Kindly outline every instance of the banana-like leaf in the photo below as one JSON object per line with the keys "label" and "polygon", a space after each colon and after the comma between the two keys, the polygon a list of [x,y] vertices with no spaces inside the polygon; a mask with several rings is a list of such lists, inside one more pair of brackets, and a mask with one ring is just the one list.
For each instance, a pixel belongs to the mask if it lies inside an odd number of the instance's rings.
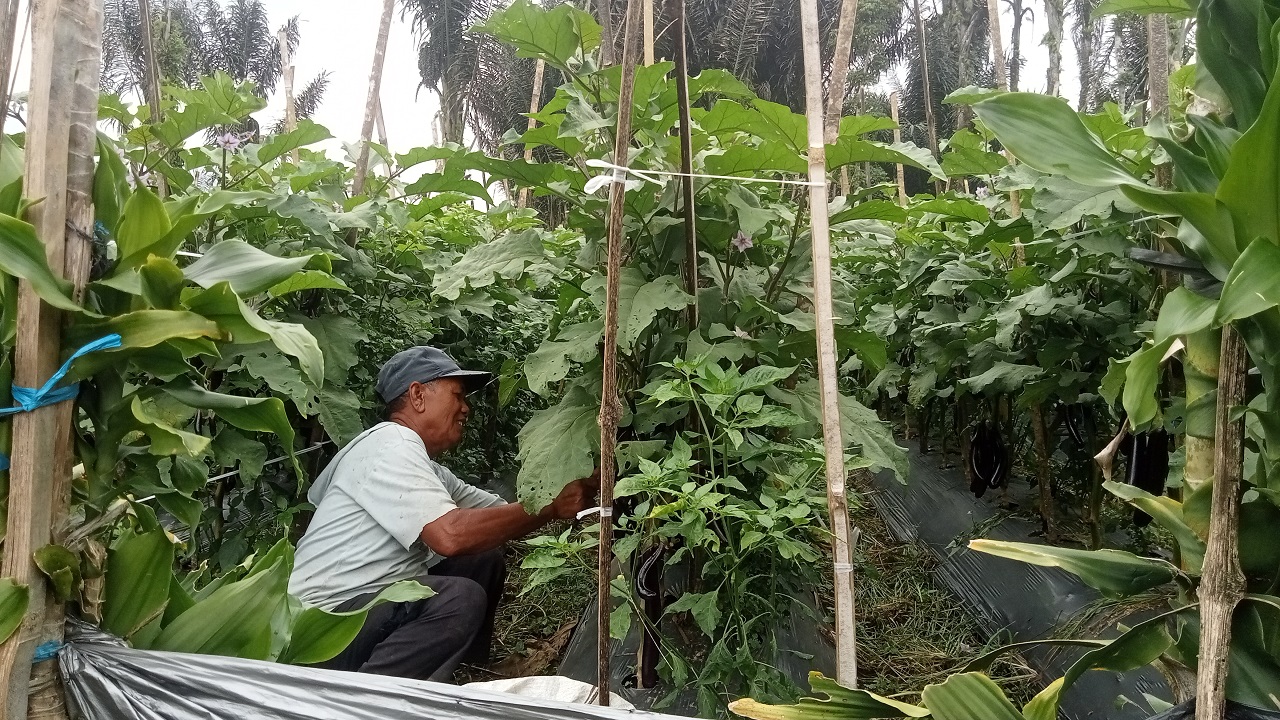
{"label": "banana-like leaf", "polygon": [[344,650],[357,635],[371,609],[385,602],[410,602],[425,599],[435,595],[430,588],[410,580],[395,583],[387,587],[361,609],[344,612],[330,612],[314,607],[305,609],[293,623],[288,643],[277,659],[280,663],[311,664],[331,659]]}
{"label": "banana-like leaf", "polygon": [[755,720],[835,720],[841,718],[899,718],[903,717],[920,718],[929,716],[930,712],[926,708],[901,702],[862,690],[847,688],[817,672],[811,672],[809,678],[812,691],[825,697],[803,697],[796,705],[771,705],[744,698],[730,703],[729,708],[735,714]]}
{"label": "banana-like leaf", "polygon": [[1156,389],[1159,382],[1161,362],[1175,339],[1171,337],[1153,345],[1147,345],[1130,356],[1127,363],[1122,401],[1128,416],[1130,427],[1137,431],[1143,430],[1157,418],[1161,406],[1156,396]]}
{"label": "banana-like leaf", "polygon": [[[1230,163],[1218,189],[1217,196],[1229,209],[1237,227],[1237,242],[1242,251],[1246,243],[1255,244],[1260,239],[1269,240],[1273,245],[1280,242],[1280,140],[1280,73],[1276,69],[1275,58],[1263,61],[1264,69],[1269,75],[1270,86],[1257,119],[1232,146]],[[1275,29],[1271,27],[1263,42],[1269,45],[1274,41]]]}
{"label": "banana-like leaf", "polygon": [[314,256],[309,255],[289,258],[275,256],[240,240],[225,240],[214,245],[201,257],[184,270],[185,278],[206,289],[225,281],[238,296],[252,296],[288,279],[308,266]]}
{"label": "banana-like leaf", "polygon": [[79,558],[64,546],[52,544],[41,547],[35,551],[33,558],[37,566],[49,579],[60,602],[66,603],[79,588],[82,578]]}
{"label": "banana-like leaf", "polygon": [[29,602],[29,588],[25,585],[17,583],[11,578],[2,578],[0,582],[0,642],[5,641],[17,629],[25,615]]}
{"label": "banana-like leaf", "polygon": [[231,334],[235,342],[242,344],[270,341],[282,352],[298,359],[300,367],[314,386],[322,385],[324,376],[324,359],[315,337],[303,326],[299,324],[266,320],[241,300],[231,288],[230,283],[223,281],[189,298],[186,302],[189,309],[217,323],[219,327]]}
{"label": "banana-like leaf", "polygon": [[224,340],[230,336],[216,322],[191,312],[180,310],[139,310],[114,317],[106,321],[74,325],[67,333],[70,343],[83,344],[112,333],[121,335],[121,347],[114,350],[88,354],[78,358],[73,365],[72,376],[80,378],[88,377],[117,362],[119,354],[160,346],[167,342],[181,339],[194,340],[205,338]]}
{"label": "banana-like leaf", "polygon": [[1218,303],[1214,300],[1195,293],[1185,287],[1176,288],[1165,297],[1160,309],[1153,338],[1154,342],[1161,343],[1169,338],[1180,337],[1206,329],[1212,326]]}
{"label": "banana-like leaf", "polygon": [[1234,265],[1224,285],[1215,318],[1218,323],[1224,324],[1256,315],[1280,304],[1280,288],[1275,281],[1275,269],[1280,266],[1280,247],[1266,238],[1257,238],[1247,247]]}
{"label": "banana-like leaf", "polygon": [[173,225],[163,202],[146,185],[140,185],[124,203],[116,234],[119,256],[125,258],[147,252],[171,230]]}
{"label": "banana-like leaf", "polygon": [[1193,574],[1198,574],[1204,559],[1205,545],[1183,518],[1183,505],[1171,498],[1162,496],[1158,497],[1134,486],[1113,481],[1105,481],[1103,487],[1113,494],[1149,515],[1158,523],[1173,535],[1179,546],[1181,557],[1188,571]]}
{"label": "banana-like leaf", "polygon": [[979,673],[962,673],[950,676],[941,684],[927,685],[922,692],[922,704],[926,706],[935,720],[1025,720],[1024,716],[1016,709],[997,685],[986,675]]}
{"label": "banana-like leaf", "polygon": [[128,408],[137,425],[136,429],[147,435],[151,442],[150,451],[151,455],[180,455],[195,456],[201,454],[209,446],[210,438],[173,427],[163,419],[152,413],[140,396],[134,395]]}
{"label": "banana-like leaf", "polygon": [[300,481],[302,480],[302,471],[293,452],[295,434],[283,401],[275,397],[252,398],[212,392],[199,386],[188,377],[181,377],[164,386],[164,392],[189,407],[213,410],[219,417],[239,429],[254,432],[268,432],[276,434],[289,455]]}
{"label": "banana-like leaf", "polygon": [[1106,147],[1100,138],[1087,128],[1075,111],[1059,98],[1027,93],[1004,93],[974,104],[974,110],[982,121],[1015,156],[1033,168],[1045,173],[1063,175],[1074,181],[1085,185],[1106,187],[1135,186],[1146,187]]}
{"label": "banana-like leaf", "polygon": [[103,629],[126,639],[162,614],[169,599],[169,590],[173,577],[174,548],[167,535],[161,528],[138,534],[127,533],[109,549],[102,621]]}
{"label": "banana-like leaf", "polygon": [[173,620],[152,643],[152,649],[228,656],[264,660],[269,658],[272,642],[272,619],[287,600],[288,570],[284,558],[276,558],[275,562],[264,570],[238,581],[222,584],[218,589]]}
{"label": "banana-like leaf", "polygon": [[101,317],[79,306],[70,296],[71,284],[55,274],[50,268],[44,246],[37,237],[33,226],[14,217],[0,214],[0,269],[3,273],[27,280],[40,299],[56,308],[92,317]]}
{"label": "banana-like leaf", "polygon": [[1178,575],[1177,569],[1166,561],[1142,557],[1123,551],[1108,549],[1093,551],[1023,543],[977,539],[969,543],[970,548],[985,553],[1041,566],[1058,567],[1077,576],[1086,584],[1113,598],[1128,597],[1174,580]]}
{"label": "banana-like leaf", "polygon": [[1093,10],[1091,17],[1095,19],[1114,14],[1130,13],[1139,15],[1166,14],[1178,17],[1188,16],[1194,12],[1194,7],[1185,0],[1105,0]]}

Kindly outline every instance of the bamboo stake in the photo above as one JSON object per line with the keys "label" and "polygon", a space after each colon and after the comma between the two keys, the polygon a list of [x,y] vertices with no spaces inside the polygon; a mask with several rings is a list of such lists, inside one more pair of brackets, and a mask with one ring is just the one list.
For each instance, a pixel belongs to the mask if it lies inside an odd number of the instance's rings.
{"label": "bamboo stake", "polygon": [[[545,67],[545,61],[540,58],[536,61],[530,106],[530,115],[537,113],[541,106],[542,87],[544,83]],[[530,188],[522,187],[518,193],[517,208],[527,207]],[[524,157],[525,162],[532,162],[533,156],[533,145],[525,144]],[[535,118],[531,117],[528,120],[527,131],[535,129],[537,122]]]}
{"label": "bamboo stake", "polygon": [[1239,515],[1239,493],[1243,470],[1244,417],[1232,420],[1233,411],[1246,402],[1247,357],[1243,339],[1232,325],[1222,328],[1218,393],[1216,409],[1216,447],[1209,533],[1198,594],[1201,605],[1201,621],[1195,716],[1196,720],[1220,720],[1225,716],[1228,667],[1234,610],[1245,593],[1245,579],[1239,564],[1238,545]]}
{"label": "bamboo stake", "polygon": [[[282,28],[278,33],[277,38],[280,51],[283,74],[285,105],[284,129],[286,133],[291,132],[297,128],[297,118],[294,92],[295,88],[295,69],[292,59],[286,32]],[[295,149],[289,152],[291,161],[295,166],[299,164],[299,151]]]}
{"label": "bamboo stake", "polygon": [[[0,109],[0,134],[2,134],[8,110],[13,83],[13,67],[14,43],[17,33],[17,23],[19,12],[19,0],[0,0],[0,72],[0,101],[3,105]],[[28,16],[32,8],[28,5]]]}
{"label": "bamboo stake", "polygon": [[396,0],[384,0],[382,13],[374,52],[361,136],[361,146],[355,169],[352,194],[356,196],[362,194],[368,170],[370,148],[380,94],[380,87],[392,17]]}
{"label": "bamboo stake", "polygon": [[813,274],[813,293],[816,327],[819,380],[826,465],[828,503],[833,534],[837,669],[837,681],[848,687],[856,687],[857,679],[854,581],[851,554],[851,534],[845,488],[844,443],[841,429],[832,304],[830,244],[827,208],[827,172],[823,139],[822,74],[819,21],[816,0],[800,0],[806,87],[806,113],[808,117],[808,174],[811,185],[809,192]]}
{"label": "bamboo stake", "polygon": [[375,115],[375,125],[379,143],[385,147],[388,147],[388,140],[380,97],[379,97],[376,108]]}
{"label": "bamboo stake", "polygon": [[[898,91],[895,91],[890,94],[890,108],[891,118],[895,124],[893,131],[893,136],[895,144],[901,143],[901,130],[899,124],[899,105],[900,99]],[[895,164],[899,204],[905,207],[908,203],[905,188],[905,178],[904,167],[901,163]]]}
{"label": "bamboo stake", "polygon": [[[33,21],[32,69],[24,185],[27,196],[43,199],[27,213],[45,247],[50,266],[62,272],[79,294],[88,278],[94,217],[92,203],[102,16],[101,0],[48,0],[37,4]],[[31,560],[34,550],[61,539],[56,530],[64,525],[69,504],[73,449],[72,424],[73,400],[14,416],[9,513],[0,574],[30,587],[30,604],[20,627],[0,648],[0,677],[4,694],[0,715],[14,719],[31,717],[66,718],[54,661],[31,665],[35,647],[43,641],[62,639],[64,608],[48,590],[47,581]],[[27,282],[19,282],[14,384],[38,388],[58,367],[61,348],[62,313],[41,302]]]}
{"label": "bamboo stake", "polygon": [[647,66],[653,65],[655,61],[654,38],[654,7],[653,0],[643,0],[643,64]]}
{"label": "bamboo stake", "polygon": [[855,29],[858,6],[858,0],[842,0],[832,64],[830,88],[825,119],[825,143],[834,144],[837,140],[845,102],[849,88],[848,78],[853,34]]}
{"label": "bamboo stake", "polygon": [[[601,409],[599,415],[601,457],[600,466],[600,513],[598,559],[598,625],[597,629],[598,657],[597,687],[599,705],[608,706],[610,699],[610,590],[613,532],[613,494],[616,470],[615,453],[616,435],[622,409],[617,386],[617,311],[620,273],[622,268],[623,225],[625,209],[625,175],[616,170],[610,188],[608,223],[606,273],[606,300],[603,335],[604,349]],[[627,163],[632,130],[633,94],[636,66],[640,53],[639,31],[641,8],[640,0],[628,0],[625,18],[618,115],[613,160],[619,166]]]}
{"label": "bamboo stake", "polygon": [[[676,39],[675,67],[679,113],[679,134],[681,153],[681,182],[685,240],[685,255],[684,272],[686,292],[697,298],[699,264],[696,225],[695,187],[693,178],[690,103],[688,83],[687,30],[687,13],[685,0],[675,0],[677,11],[674,30]],[[698,305],[696,301],[688,307],[687,324],[690,331],[695,331],[699,328]]]}

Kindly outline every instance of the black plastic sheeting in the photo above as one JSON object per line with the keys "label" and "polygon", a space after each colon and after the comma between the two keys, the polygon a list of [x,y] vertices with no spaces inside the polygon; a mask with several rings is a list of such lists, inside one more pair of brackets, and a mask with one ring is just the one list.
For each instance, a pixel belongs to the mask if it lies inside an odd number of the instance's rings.
{"label": "black plastic sheeting", "polygon": [[[1280,720],[1280,713],[1250,707],[1229,701],[1224,720]],[[1149,720],[1194,720],[1195,710],[1195,699],[1172,708],[1154,717]]]}
{"label": "black plastic sheeting", "polygon": [[[1009,517],[995,521],[994,492],[983,501],[970,494],[961,470],[941,467],[939,455],[921,456],[915,443],[910,444],[908,485],[900,485],[887,472],[875,476],[873,502],[899,542],[918,541],[937,558],[936,579],[962,600],[989,636],[1003,635],[1012,642],[1051,638],[1056,628],[1098,599],[1099,594],[1062,570],[1031,565],[970,550],[966,541],[981,526],[978,536],[996,540],[1039,543],[1039,524]],[[1145,704],[1143,693],[1167,700],[1172,696],[1160,673],[1149,667],[1123,674],[1105,671],[1086,672],[1064,695],[1059,716],[1068,720],[1139,720],[1152,715],[1137,704]],[[1035,650],[1021,654],[1048,681],[1062,676],[1081,650]],[[1119,707],[1117,700],[1122,696],[1132,701]]]}
{"label": "black plastic sheeting", "polygon": [[384,676],[334,671],[218,656],[135,650],[106,635],[81,628],[69,628],[69,641],[59,652],[60,669],[73,720],[225,720],[232,718],[259,720],[393,720],[397,718],[428,718],[435,720],[660,720],[671,717],[652,713],[535,699],[523,696]]}

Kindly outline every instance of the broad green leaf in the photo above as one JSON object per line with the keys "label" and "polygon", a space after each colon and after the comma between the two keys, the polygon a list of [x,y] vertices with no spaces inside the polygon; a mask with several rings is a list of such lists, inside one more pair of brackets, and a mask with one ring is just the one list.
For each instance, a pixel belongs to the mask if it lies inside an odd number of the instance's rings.
{"label": "broad green leaf", "polygon": [[976,86],[967,86],[958,89],[947,95],[943,100],[943,104],[972,105],[983,100],[1006,93],[1007,91]]}
{"label": "broad green leaf", "polygon": [[80,307],[70,296],[71,286],[66,280],[55,275],[49,266],[44,246],[37,237],[33,226],[9,215],[0,215],[0,272],[26,280],[41,299],[53,307],[93,317],[97,315]]}
{"label": "broad green leaf", "polygon": [[1140,15],[1163,14],[1179,17],[1191,15],[1194,11],[1194,7],[1185,0],[1104,0],[1091,12],[1091,17],[1095,19],[1114,14],[1128,13]]}
{"label": "broad green leaf", "polygon": [[[103,224],[110,233],[114,233],[118,225],[121,210],[125,196],[128,192],[126,181],[127,171],[121,159],[115,152],[116,145],[114,141],[99,130],[97,139],[98,161],[95,170],[93,196],[95,219]],[[11,161],[14,157],[7,145],[3,149],[3,158]],[[19,177],[21,177],[21,166],[19,166]]]}
{"label": "broad green leaf", "polygon": [[1225,204],[1208,194],[1169,192],[1153,188],[1123,187],[1122,191],[1127,197],[1144,209],[1155,213],[1181,215],[1203,238],[1203,242],[1198,245],[1192,243],[1184,228],[1180,229],[1179,237],[1215,277],[1225,278],[1226,273],[1238,256],[1235,231],[1230,212]]}
{"label": "broad green leaf", "polygon": [[[855,446],[866,465],[874,469],[887,469],[892,471],[899,482],[906,483],[907,471],[906,450],[896,444],[891,430],[875,413],[850,396],[839,395],[841,432],[847,446]],[[775,400],[789,405],[793,412],[808,423],[809,436],[821,437],[821,398],[816,378],[799,382],[793,392],[788,392],[775,386],[767,388],[765,393]]]}
{"label": "broad green leaf", "polygon": [[352,391],[340,386],[333,386],[327,383],[319,391],[319,418],[326,432],[340,448],[360,434],[365,429],[361,414],[361,405],[359,397]]}
{"label": "broad green leaf", "polygon": [[986,371],[978,375],[960,380],[960,384],[965,386],[971,391],[978,394],[1020,393],[1027,384],[1042,377],[1045,371],[1038,366],[1017,364],[999,361]]}
{"label": "broad green leaf", "polygon": [[312,256],[285,258],[272,255],[239,240],[225,240],[214,245],[183,271],[189,281],[207,289],[221,282],[227,282],[235,293],[242,296],[254,295],[288,279],[306,267],[312,261]]}
{"label": "broad green leaf", "polygon": [[116,235],[119,257],[125,258],[147,251],[166,235],[172,228],[172,223],[162,201],[148,187],[140,185],[124,203]]}
{"label": "broad green leaf", "polygon": [[1125,381],[1122,402],[1127,413],[1130,427],[1135,431],[1143,430],[1160,415],[1160,403],[1156,393],[1160,378],[1161,361],[1176,338],[1170,337],[1158,343],[1146,345],[1128,358],[1125,373]]}
{"label": "broad green leaf", "polygon": [[510,280],[517,278],[525,272],[529,265],[546,261],[546,253],[539,231],[533,228],[509,233],[494,241],[473,247],[451,266],[441,271],[434,279],[435,293],[446,300],[457,300],[466,288],[474,289],[492,285],[498,277]]}
{"label": "broad green leaf", "polygon": [[571,362],[586,363],[598,356],[602,342],[603,321],[595,320],[562,328],[556,340],[544,341],[537,350],[527,357],[524,364],[524,372],[530,391],[544,396],[551,385],[565,378],[570,370]]}
{"label": "broad green leaf", "polygon": [[1209,328],[1213,323],[1214,315],[1218,305],[1216,301],[1193,292],[1184,287],[1177,287],[1165,297],[1160,309],[1153,338],[1154,342],[1160,343],[1169,338],[1185,336]]}
{"label": "broad green leaf", "polygon": [[831,216],[830,221],[833,226],[849,221],[866,219],[881,220],[888,222],[905,222],[907,215],[907,211],[895,202],[884,200],[873,200],[862,202],[837,212]]}
{"label": "broad green leaf", "polygon": [[321,386],[324,376],[324,359],[316,340],[304,326],[293,323],[266,320],[241,300],[225,281],[187,299],[187,306],[193,311],[217,323],[221,329],[230,333],[234,341],[241,344],[250,344],[269,340],[282,352],[298,359],[300,367],[314,385]]}
{"label": "broad green leaf", "polygon": [[926,685],[921,694],[921,702],[930,712],[933,720],[1024,720],[1024,716],[1015,708],[1002,691],[990,678],[980,673],[963,673],[949,676],[943,683]]}
{"label": "broad green leaf", "polygon": [[1074,181],[1086,185],[1108,187],[1143,185],[1107,149],[1101,140],[1086,127],[1074,110],[1059,98],[1027,93],[1007,93],[986,99],[974,105],[974,110],[982,121],[1014,155],[1031,167],[1045,173],[1064,175]]}
{"label": "broad green leaf", "polygon": [[102,629],[126,639],[160,616],[168,601],[170,584],[173,577],[174,548],[167,535],[161,528],[141,533],[126,532],[109,550],[103,601]]}
{"label": "broad green leaf", "polygon": [[1106,218],[1111,215],[1116,204],[1129,205],[1124,195],[1119,189],[1084,185],[1059,176],[1044,176],[1037,182],[1032,199],[1036,212],[1034,219],[1037,225],[1050,230],[1059,230],[1072,227],[1090,217]]}
{"label": "broad green leaf", "polygon": [[528,0],[517,0],[507,8],[491,15],[487,21],[476,27],[475,31],[486,32],[515,47],[518,57],[541,58],[558,69],[573,73],[580,58],[579,50],[589,53],[601,43],[601,28],[590,15],[568,4],[558,5],[549,11]]}
{"label": "broad green leaf", "polygon": [[357,635],[364,623],[369,610],[385,602],[405,603],[425,599],[434,595],[432,589],[410,580],[394,583],[383,590],[362,608],[345,612],[331,612],[313,607],[306,608],[293,623],[288,643],[277,659],[278,663],[309,664],[321,662],[331,659],[343,651]]}
{"label": "broad green leaf", "polygon": [[273,297],[279,297],[287,294],[306,290],[327,289],[350,291],[351,289],[345,282],[331,274],[317,270],[303,270],[289,278],[270,287],[267,292]]}
{"label": "broad green leaf", "polygon": [[595,467],[595,457],[599,444],[600,434],[598,422],[599,402],[580,386],[573,386],[557,405],[535,413],[520,431],[518,459],[522,464],[517,478],[517,494],[526,509],[535,512],[549,504],[570,481],[591,475]]}
{"label": "broad green leaf", "polygon": [[81,344],[112,333],[119,334],[123,340],[120,350],[87,355],[77,360],[74,367],[78,376],[85,377],[113,361],[114,352],[154,347],[171,340],[209,338],[215,340],[227,340],[228,334],[221,329],[217,323],[201,315],[183,310],[139,310],[114,317],[104,322],[76,325],[68,334],[69,341]]}
{"label": "broad green leaf", "polygon": [[[1263,58],[1262,45],[1268,42],[1264,37],[1269,34],[1269,22],[1258,17],[1263,4],[1248,2],[1224,2],[1213,0],[1201,0],[1198,8],[1196,37],[1198,69],[1206,72],[1221,94],[1225,94],[1236,127],[1242,129],[1252,126],[1259,117],[1267,95],[1267,86],[1271,83],[1273,97],[1276,85],[1272,82],[1276,68],[1273,57],[1269,63]],[[1268,162],[1270,156],[1253,158],[1245,163]],[[1263,151],[1274,153],[1275,144]]]}
{"label": "broad green leaf", "polygon": [[20,625],[28,607],[29,601],[29,590],[27,586],[17,583],[11,578],[1,578],[0,583],[0,642],[4,642]]}
{"label": "broad green leaf", "polygon": [[991,218],[989,209],[979,203],[966,199],[935,198],[921,202],[915,202],[907,208],[908,214],[914,215],[925,213],[932,213],[985,223],[989,222]]}
{"label": "broad green leaf", "polygon": [[980,552],[1042,566],[1058,567],[1077,576],[1086,584],[1113,598],[1128,597],[1172,581],[1178,574],[1176,568],[1162,560],[1141,557],[1124,551],[1107,549],[1094,551],[1012,542],[977,539],[969,543],[969,547]]}
{"label": "broad green leaf", "polygon": [[206,104],[187,104],[180,109],[172,109],[165,114],[163,121],[150,126],[150,133],[171,149],[180,148],[185,140],[199,132],[223,124],[234,124],[239,119]]}
{"label": "broad green leaf", "polygon": [[[664,276],[648,281],[638,269],[631,267],[624,267],[619,278],[617,314],[618,320],[618,347],[629,351],[654,321],[661,310],[682,310],[693,302],[694,298],[682,290],[679,279],[672,276]],[[583,284],[583,289],[590,294],[592,302],[603,314],[605,305],[605,277],[595,276]]]}
{"label": "broad green leaf", "polygon": [[287,600],[288,566],[283,558],[278,558],[270,566],[241,580],[224,584],[207,597],[173,620],[160,634],[152,645],[152,649],[175,652],[186,652],[264,660],[269,659],[272,642],[272,619]]}
{"label": "broad green leaf", "polygon": [[942,180],[946,180],[946,175],[928,149],[919,147],[907,142],[884,144],[860,138],[842,137],[835,144],[826,146],[826,160],[828,170],[834,170],[848,164],[860,162],[880,162],[901,164],[925,170],[933,177]]}
{"label": "broad green leaf", "polygon": [[81,582],[80,559],[63,545],[50,544],[39,548],[33,555],[34,562],[44,575],[49,578],[59,602],[65,603],[73,597]]}
{"label": "broad green leaf", "polygon": [[928,717],[930,713],[926,708],[901,702],[863,690],[847,688],[817,672],[811,672],[809,678],[812,691],[821,697],[802,697],[797,705],[770,705],[744,698],[730,703],[729,709],[737,715],[755,720],[833,720],[837,718],[897,718],[902,717],[919,718]]}
{"label": "broad green leaf", "polygon": [[138,395],[134,395],[129,406],[132,416],[138,425],[137,429],[143,432],[151,440],[150,451],[151,455],[174,455],[179,454],[193,456],[201,454],[207,447],[210,441],[207,437],[182,430],[171,425],[154,412],[154,407],[149,407]]}
{"label": "broad green leaf", "polygon": [[359,361],[358,343],[367,340],[367,333],[354,318],[330,314],[315,318],[305,318],[300,321],[316,339],[325,360],[325,376],[327,384],[345,385],[350,371]]}
{"label": "broad green leaf", "polygon": [[1225,324],[1255,315],[1280,305],[1280,285],[1277,281],[1277,271],[1280,267],[1280,247],[1265,238],[1257,238],[1247,247],[1233,266],[1227,278],[1217,305],[1215,320],[1218,324]]}
{"label": "broad green leaf", "polygon": [[664,613],[689,612],[700,629],[710,638],[716,639],[715,629],[719,626],[722,613],[717,603],[719,592],[714,590],[706,593],[698,593],[686,592],[678,599],[666,607]]}
{"label": "broad green leaf", "polygon": [[162,388],[166,394],[191,408],[207,409],[212,410],[223,420],[240,429],[252,432],[272,432],[279,438],[281,446],[289,453],[296,472],[301,480],[301,469],[292,453],[295,433],[286,411],[283,401],[275,397],[244,397],[213,392],[196,385],[189,377],[182,377],[169,383]]}
{"label": "broad green leaf", "polygon": [[1107,481],[1102,484],[1108,491],[1149,515],[1172,535],[1177,543],[1181,552],[1181,558],[1188,572],[1198,574],[1204,558],[1205,543],[1187,524],[1183,516],[1183,504],[1173,499],[1163,496],[1155,496],[1139,488],[1126,484],[1113,481]]}
{"label": "broad green leaf", "polygon": [[260,476],[267,457],[267,448],[262,442],[248,437],[228,425],[220,430],[210,446],[217,463],[225,467],[237,467],[242,482],[251,483]]}
{"label": "broad green leaf", "polygon": [[257,159],[259,163],[264,165],[287,154],[293,150],[331,138],[330,132],[324,127],[306,118],[298,120],[296,128],[289,132],[273,136],[260,146],[257,152]]}
{"label": "broad green leaf", "polygon": [[704,162],[707,171],[713,174],[733,176],[775,173],[786,173],[800,175],[806,172],[807,164],[803,157],[781,141],[766,140],[755,146],[745,143],[733,143],[721,155],[707,155]]}
{"label": "broad green leaf", "polygon": [[167,258],[150,256],[147,262],[138,269],[139,291],[145,302],[153,308],[165,310],[177,310],[181,299],[181,292],[186,284],[182,271],[175,263]]}

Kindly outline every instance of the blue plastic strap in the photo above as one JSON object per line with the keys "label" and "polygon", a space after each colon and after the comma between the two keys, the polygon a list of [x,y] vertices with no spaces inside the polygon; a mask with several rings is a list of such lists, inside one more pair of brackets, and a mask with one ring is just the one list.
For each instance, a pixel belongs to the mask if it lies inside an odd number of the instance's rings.
{"label": "blue plastic strap", "polygon": [[75,398],[78,392],[78,383],[72,383],[63,387],[56,387],[66,376],[75,360],[91,352],[122,347],[122,337],[118,334],[111,334],[87,344],[79,349],[38,389],[16,386],[12,386],[12,395],[15,406],[7,408],[0,408],[0,417],[22,412],[29,412],[35,409]]}
{"label": "blue plastic strap", "polygon": [[56,657],[63,644],[60,640],[49,640],[38,645],[34,652],[33,663],[41,662],[50,660]]}
{"label": "blue plastic strap", "polygon": [[0,452],[0,472],[8,470],[10,467],[10,461],[8,456]]}

